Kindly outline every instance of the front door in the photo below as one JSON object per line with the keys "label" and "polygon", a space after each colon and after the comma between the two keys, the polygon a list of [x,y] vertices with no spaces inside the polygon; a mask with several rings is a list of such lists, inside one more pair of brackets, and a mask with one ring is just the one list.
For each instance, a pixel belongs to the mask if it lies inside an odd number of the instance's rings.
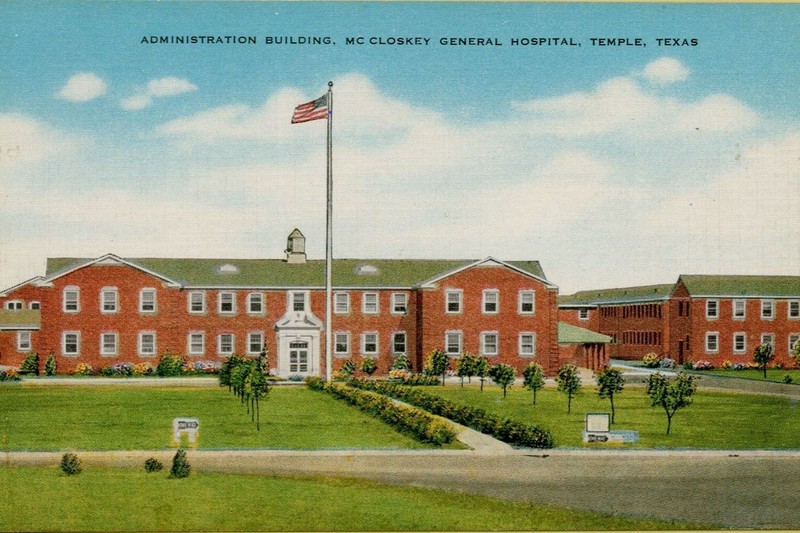
{"label": "front door", "polygon": [[308,342],[302,341],[296,341],[289,344],[289,372],[292,374],[304,374],[308,373],[309,367],[309,355]]}

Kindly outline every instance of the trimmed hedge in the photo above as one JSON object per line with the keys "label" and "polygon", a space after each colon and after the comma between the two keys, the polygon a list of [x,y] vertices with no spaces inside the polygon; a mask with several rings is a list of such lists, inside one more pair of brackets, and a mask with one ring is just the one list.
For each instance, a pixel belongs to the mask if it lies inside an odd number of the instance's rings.
{"label": "trimmed hedge", "polygon": [[524,447],[541,448],[551,448],[555,445],[552,435],[547,429],[491,414],[482,409],[457,403],[423,391],[395,383],[363,380],[353,378],[349,383],[354,387],[375,392],[398,399],[425,410],[494,437],[504,442]]}
{"label": "trimmed hedge", "polygon": [[339,383],[326,383],[321,377],[309,377],[305,380],[308,387],[313,390],[324,391],[357,407],[363,411],[391,425],[400,431],[411,435],[418,440],[439,446],[450,443],[455,439],[456,432],[450,423],[414,407],[401,405],[382,395],[364,391]]}

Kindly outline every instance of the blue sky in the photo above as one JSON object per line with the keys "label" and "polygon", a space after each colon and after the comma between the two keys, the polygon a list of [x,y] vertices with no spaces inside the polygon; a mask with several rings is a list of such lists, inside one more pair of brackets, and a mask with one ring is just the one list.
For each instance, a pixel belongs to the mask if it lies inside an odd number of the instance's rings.
{"label": "blue sky", "polygon": [[[307,235],[311,256],[324,256],[325,121],[289,126],[293,106],[321,95],[334,80],[335,257],[537,259],[563,293],[589,288],[673,282],[679,273],[800,274],[800,68],[800,7],[796,4],[558,4],[516,3],[16,2],[0,2],[0,214],[0,288],[43,273],[46,256],[93,256],[280,257],[289,231],[298,226]],[[257,45],[141,44],[150,35],[255,35]],[[346,37],[428,37],[428,46],[345,45]],[[264,45],[265,36],[330,37],[335,45]],[[581,46],[511,46],[511,38],[567,37]],[[442,37],[496,38],[503,46],[442,46]],[[592,46],[590,38],[642,38],[643,47]],[[657,46],[658,37],[698,40],[698,46]]]}

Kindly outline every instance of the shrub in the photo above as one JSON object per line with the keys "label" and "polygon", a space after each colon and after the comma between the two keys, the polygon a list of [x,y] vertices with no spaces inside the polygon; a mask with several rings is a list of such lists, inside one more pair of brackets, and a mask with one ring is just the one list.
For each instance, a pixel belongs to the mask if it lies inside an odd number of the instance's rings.
{"label": "shrub", "polygon": [[410,362],[406,354],[400,354],[394,360],[390,370],[404,370],[409,371],[411,368]]}
{"label": "shrub", "polygon": [[159,361],[156,368],[156,374],[163,377],[175,376],[179,376],[184,374],[185,361],[183,357],[179,355],[164,354]]}
{"label": "shrub", "polygon": [[145,461],[144,466],[145,471],[149,473],[161,471],[163,468],[163,463],[156,459],[151,457]]}
{"label": "shrub", "polygon": [[362,360],[359,369],[362,372],[370,376],[372,376],[376,372],[378,367],[377,363],[374,358],[367,357]]}
{"label": "shrub", "polygon": [[12,368],[8,368],[8,369],[4,371],[0,371],[0,382],[7,381],[19,381],[20,378],[16,370]]}
{"label": "shrub", "polygon": [[675,366],[675,362],[672,358],[665,357],[659,361],[659,367],[662,369],[673,369]]}
{"label": "shrub", "polygon": [[349,360],[345,360],[340,369],[339,372],[345,376],[350,376],[354,373],[356,369],[356,365],[352,360],[348,359]]}
{"label": "shrub", "polygon": [[788,374],[784,376],[783,381],[784,383],[789,384],[793,383],[793,378],[789,375]]}
{"label": "shrub", "polygon": [[129,376],[133,375],[133,370],[134,364],[127,362],[118,363],[101,369],[100,374],[104,376]]}
{"label": "shrub", "polygon": [[735,368],[734,367],[733,363],[729,360],[724,360],[719,368],[723,369],[728,370]]}
{"label": "shrub", "polygon": [[293,374],[288,376],[288,380],[294,382],[300,382],[304,381],[304,377],[301,375],[297,374]]}
{"label": "shrub", "polygon": [[408,370],[404,369],[391,369],[388,375],[389,379],[398,381],[402,382],[406,382],[412,375]]}
{"label": "shrub", "polygon": [[67,475],[76,475],[81,473],[82,469],[81,462],[75,454],[71,453],[64,453],[60,463],[60,467],[63,473]]}
{"label": "shrub", "polygon": [[136,376],[149,375],[153,373],[153,369],[152,365],[148,362],[136,363],[132,368],[132,374]]}
{"label": "shrub", "polygon": [[642,362],[646,368],[658,368],[660,361],[660,356],[653,352],[650,352],[643,357]]}
{"label": "shrub", "polygon": [[694,362],[690,360],[686,360],[682,365],[684,370],[692,370],[694,367]]}
{"label": "shrub", "polygon": [[191,468],[184,449],[179,448],[173,458],[169,478],[185,478],[189,476]]}
{"label": "shrub", "polygon": [[73,371],[73,375],[82,376],[88,376],[93,374],[93,369],[91,365],[81,362],[79,362],[76,366],[75,370]]}
{"label": "shrub", "polygon": [[195,361],[191,366],[193,372],[199,374],[216,374],[221,370],[222,363],[215,361]]}
{"label": "shrub", "polygon": [[713,364],[709,361],[705,360],[701,360],[693,363],[693,367],[691,367],[695,370],[713,370],[714,368]]}
{"label": "shrub", "polygon": [[32,374],[35,375],[39,375],[39,356],[37,352],[32,352],[25,357],[21,363],[19,369],[19,374],[24,375]]}
{"label": "shrub", "polygon": [[45,372],[46,376],[55,376],[57,372],[56,359],[54,354],[50,353],[47,358],[45,364]]}

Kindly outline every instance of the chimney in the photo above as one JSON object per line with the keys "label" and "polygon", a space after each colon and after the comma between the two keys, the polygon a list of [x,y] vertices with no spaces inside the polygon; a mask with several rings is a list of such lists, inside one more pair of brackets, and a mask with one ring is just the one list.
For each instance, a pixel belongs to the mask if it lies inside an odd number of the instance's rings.
{"label": "chimney", "polygon": [[289,235],[287,241],[287,247],[285,251],[287,264],[303,264],[306,262],[305,245],[305,237],[296,227]]}

